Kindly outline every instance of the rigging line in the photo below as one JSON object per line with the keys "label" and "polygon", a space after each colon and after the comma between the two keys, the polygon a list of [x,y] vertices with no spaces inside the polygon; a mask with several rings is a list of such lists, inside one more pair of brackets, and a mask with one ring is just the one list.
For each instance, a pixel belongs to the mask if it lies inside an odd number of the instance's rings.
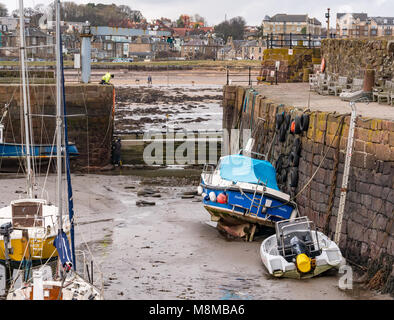
{"label": "rigging line", "polygon": [[50,168],[51,166],[52,160],[54,157],[54,146],[56,138],[57,133],[57,129],[55,129],[55,131],[52,144],[51,151],[49,159],[49,161],[46,174],[44,181],[44,183],[42,189],[41,198],[43,197],[44,191],[46,187],[47,180],[49,175]]}
{"label": "rigging line", "polygon": [[[79,236],[83,239],[82,240],[90,255],[94,265],[96,266],[101,277],[102,279],[102,272],[98,263],[96,263],[97,260],[91,251],[87,241],[86,240],[83,234],[83,232],[79,232]],[[76,219],[75,224],[77,227],[78,225],[78,219]],[[75,215],[74,218],[75,220]]]}
{"label": "rigging line", "polygon": [[[13,128],[13,126],[10,112],[8,118],[8,119],[10,127],[11,127],[12,139],[15,144],[17,144]],[[19,156],[18,159],[19,165],[18,172],[20,168],[21,168],[24,175],[26,174],[24,164],[23,166],[22,156]],[[23,144],[23,141],[22,142]]]}

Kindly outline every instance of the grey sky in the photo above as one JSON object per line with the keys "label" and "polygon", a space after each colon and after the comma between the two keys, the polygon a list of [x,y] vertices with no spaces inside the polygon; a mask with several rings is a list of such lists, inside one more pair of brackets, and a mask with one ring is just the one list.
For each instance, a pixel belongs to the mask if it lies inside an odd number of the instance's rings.
{"label": "grey sky", "polygon": [[[299,1],[293,0],[246,0],[242,1],[230,0],[200,0],[196,1],[174,0],[109,0],[91,1],[74,0],[75,3],[87,3],[92,2],[110,4],[112,3],[129,5],[133,9],[140,10],[145,17],[149,20],[156,18],[165,17],[170,18],[174,20],[182,14],[187,14],[192,15],[197,13],[207,19],[209,25],[217,24],[223,21],[226,14],[228,19],[236,16],[240,16],[244,17],[248,25],[259,25],[265,15],[273,15],[277,13],[308,14],[312,17],[316,17],[326,27],[325,13],[328,7],[331,9],[330,25],[334,27],[336,12],[364,12],[371,16],[394,16],[394,0],[303,0]],[[0,3],[6,4],[10,12],[18,7],[19,0],[0,0]],[[41,3],[46,4],[50,3],[50,0],[24,0],[25,7],[34,6]]]}

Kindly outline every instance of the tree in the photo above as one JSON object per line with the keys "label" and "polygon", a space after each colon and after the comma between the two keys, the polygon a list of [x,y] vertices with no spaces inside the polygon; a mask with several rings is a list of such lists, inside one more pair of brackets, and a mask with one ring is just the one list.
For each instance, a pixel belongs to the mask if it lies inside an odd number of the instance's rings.
{"label": "tree", "polygon": [[225,21],[214,27],[214,31],[218,37],[222,38],[224,41],[228,41],[227,40],[230,35],[235,40],[242,40],[244,35],[244,28],[246,24],[245,19],[239,16],[233,18],[228,21]]}
{"label": "tree", "polygon": [[0,3],[0,17],[3,17],[8,16],[8,10],[6,6],[4,4]]}
{"label": "tree", "polygon": [[193,19],[194,22],[199,23],[201,22],[201,24],[202,22],[205,27],[206,23],[206,19],[198,14],[194,14]]}
{"label": "tree", "polygon": [[306,27],[304,26],[301,30],[301,34],[306,34]]}
{"label": "tree", "polygon": [[257,38],[263,38],[264,34],[264,28],[262,24],[261,26],[257,26]]}
{"label": "tree", "polygon": [[184,28],[185,26],[183,20],[182,21],[180,17],[176,22],[177,23],[177,27],[180,28]]}

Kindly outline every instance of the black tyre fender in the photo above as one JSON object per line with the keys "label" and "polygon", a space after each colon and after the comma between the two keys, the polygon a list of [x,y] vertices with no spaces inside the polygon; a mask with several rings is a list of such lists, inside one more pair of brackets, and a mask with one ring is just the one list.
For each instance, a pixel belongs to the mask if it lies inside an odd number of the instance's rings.
{"label": "black tyre fender", "polygon": [[291,166],[296,167],[298,167],[299,163],[300,156],[294,151],[293,150],[290,154],[289,158]]}
{"label": "black tyre fender", "polygon": [[279,174],[279,173],[281,170],[283,166],[283,156],[282,154],[280,155],[279,156],[275,163],[275,169],[278,174]]}
{"label": "black tyre fender", "polygon": [[285,184],[287,180],[287,172],[284,168],[281,172],[281,173],[278,180],[279,180],[279,184]]}
{"label": "black tyre fender", "polygon": [[284,115],[283,113],[279,113],[277,114],[276,115],[276,129],[278,130],[280,129],[282,124],[284,120]]}
{"label": "black tyre fender", "polygon": [[302,132],[301,127],[301,118],[300,116],[296,116],[294,122],[295,120],[295,124],[294,133],[297,134],[298,134]]}
{"label": "black tyre fender", "polygon": [[292,167],[290,171],[290,187],[297,187],[298,183],[298,168],[294,167]]}
{"label": "black tyre fender", "polygon": [[301,130],[303,131],[307,131],[309,127],[309,114],[303,114],[301,117]]}
{"label": "black tyre fender", "polygon": [[288,114],[286,114],[284,118],[284,122],[286,127],[286,129],[288,129],[291,121],[291,116],[288,112]]}
{"label": "black tyre fender", "polygon": [[280,126],[279,136],[279,140],[280,142],[284,142],[286,139],[286,133],[287,129],[285,125],[283,123],[281,127]]}
{"label": "black tyre fender", "polygon": [[300,155],[301,151],[301,139],[298,137],[296,137],[293,143],[292,150],[295,154]]}

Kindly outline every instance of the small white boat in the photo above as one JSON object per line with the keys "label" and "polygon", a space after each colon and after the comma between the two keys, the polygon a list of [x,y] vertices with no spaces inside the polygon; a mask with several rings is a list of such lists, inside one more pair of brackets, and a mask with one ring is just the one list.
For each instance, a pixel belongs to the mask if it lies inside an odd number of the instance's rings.
{"label": "small white boat", "polygon": [[315,229],[313,222],[306,217],[300,217],[276,222],[276,234],[269,237],[262,242],[260,249],[260,253],[262,261],[268,272],[275,277],[285,277],[301,279],[313,277],[326,271],[333,268],[339,268],[345,261],[336,243],[331,240],[325,235]]}

